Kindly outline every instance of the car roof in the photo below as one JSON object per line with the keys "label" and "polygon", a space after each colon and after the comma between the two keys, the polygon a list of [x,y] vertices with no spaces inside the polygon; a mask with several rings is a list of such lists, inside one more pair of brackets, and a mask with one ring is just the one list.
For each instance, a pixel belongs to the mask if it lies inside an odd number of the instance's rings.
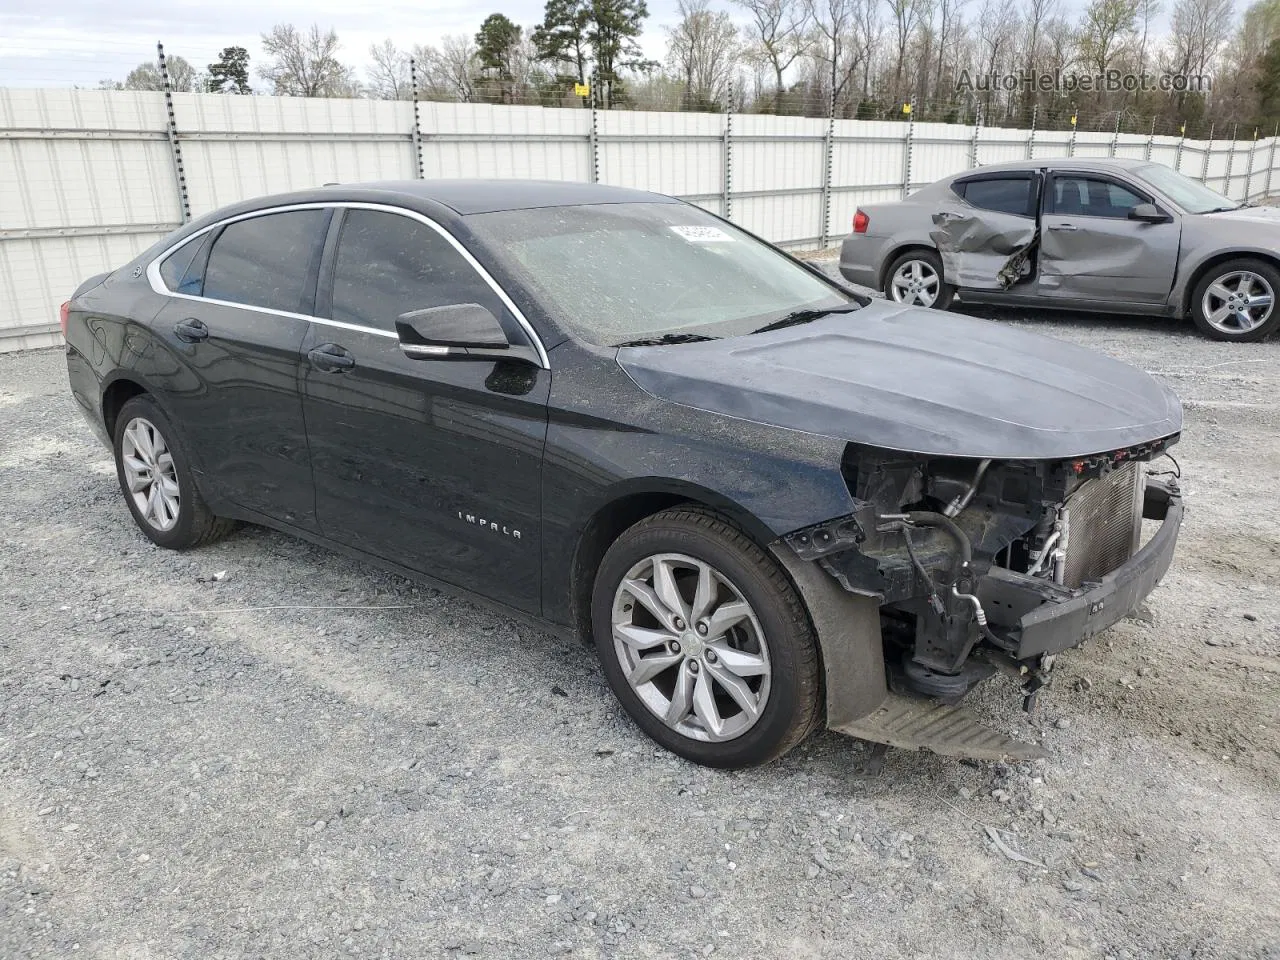
{"label": "car roof", "polygon": [[334,193],[374,191],[393,194],[402,199],[425,200],[443,205],[462,215],[512,210],[596,204],[648,202],[675,203],[679,201],[661,194],[600,184],[562,181],[501,179],[443,179],[439,180],[404,180],[332,185],[326,188]]}
{"label": "car roof", "polygon": [[950,179],[955,179],[969,175],[1006,170],[1021,170],[1038,169],[1046,167],[1057,170],[1091,170],[1100,172],[1126,170],[1132,170],[1150,165],[1150,161],[1131,158],[1079,158],[1065,157],[1049,158],[1039,157],[1032,160],[1014,161],[985,165],[956,174]]}

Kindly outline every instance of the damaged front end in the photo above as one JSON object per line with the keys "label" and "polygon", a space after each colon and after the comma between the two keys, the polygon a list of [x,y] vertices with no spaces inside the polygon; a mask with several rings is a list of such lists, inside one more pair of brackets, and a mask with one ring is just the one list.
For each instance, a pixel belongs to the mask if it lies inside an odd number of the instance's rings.
{"label": "damaged front end", "polygon": [[[1140,445],[1065,461],[935,459],[848,446],[842,467],[858,509],[848,515],[790,533],[785,539],[797,558],[819,564],[848,592],[878,602],[888,687],[896,694],[952,705],[1000,668],[1022,678],[1031,705],[1056,653],[1083,642],[1132,612],[1166,572],[1171,562],[1183,509],[1175,479],[1151,472],[1148,465],[1178,439],[1174,435]],[[1143,520],[1158,521],[1160,526],[1143,542]]]}

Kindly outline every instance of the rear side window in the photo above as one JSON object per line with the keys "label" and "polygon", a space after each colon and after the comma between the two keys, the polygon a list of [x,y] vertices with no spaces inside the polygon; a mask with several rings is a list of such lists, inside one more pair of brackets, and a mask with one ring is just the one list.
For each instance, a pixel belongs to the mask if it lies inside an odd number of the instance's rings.
{"label": "rear side window", "polygon": [[166,288],[172,292],[194,295],[200,295],[203,277],[203,260],[201,254],[211,235],[206,234],[200,237],[192,239],[165,258],[160,267],[160,274]]}
{"label": "rear side window", "polygon": [[300,312],[307,282],[321,239],[327,212],[318,209],[277,213],[234,222],[225,227],[214,243],[205,272],[203,295],[208,298],[290,312]]}
{"label": "rear side window", "polygon": [[962,195],[969,204],[984,209],[1022,216],[1031,216],[1033,179],[1025,177],[993,178],[969,181],[963,184],[964,191]]}
{"label": "rear side window", "polygon": [[392,213],[355,209],[346,211],[335,256],[331,317],[335,320],[392,332],[400,314],[432,307],[463,303],[480,303],[500,318],[504,315],[503,307],[490,286],[442,235],[419,221]]}

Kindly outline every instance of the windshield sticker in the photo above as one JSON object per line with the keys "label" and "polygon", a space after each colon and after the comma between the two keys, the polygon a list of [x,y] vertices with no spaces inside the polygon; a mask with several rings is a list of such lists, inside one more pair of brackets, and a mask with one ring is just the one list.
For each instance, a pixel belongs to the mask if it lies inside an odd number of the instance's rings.
{"label": "windshield sticker", "polygon": [[733,237],[723,230],[713,226],[677,225],[669,227],[672,231],[687,241],[693,243],[724,242],[733,242]]}

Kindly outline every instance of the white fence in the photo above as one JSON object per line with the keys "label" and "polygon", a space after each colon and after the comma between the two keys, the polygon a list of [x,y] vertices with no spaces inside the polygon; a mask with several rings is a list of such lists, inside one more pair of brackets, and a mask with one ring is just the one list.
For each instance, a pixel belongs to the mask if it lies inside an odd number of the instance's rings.
{"label": "white fence", "polygon": [[327,183],[409,178],[498,177],[588,180],[679,195],[782,245],[799,249],[837,242],[860,203],[900,198],[908,190],[956,171],[993,162],[1072,155],[1148,158],[1169,165],[1239,200],[1269,194],[1277,157],[1275,140],[1207,143],[1163,136],[1033,131],[940,124],[739,115],[628,112],[423,102],[399,102],[173,94],[171,113],[164,93],[0,89],[0,351],[48,345],[57,342],[56,308],[84,278],[122,264],[187,218],[248,197]]}

